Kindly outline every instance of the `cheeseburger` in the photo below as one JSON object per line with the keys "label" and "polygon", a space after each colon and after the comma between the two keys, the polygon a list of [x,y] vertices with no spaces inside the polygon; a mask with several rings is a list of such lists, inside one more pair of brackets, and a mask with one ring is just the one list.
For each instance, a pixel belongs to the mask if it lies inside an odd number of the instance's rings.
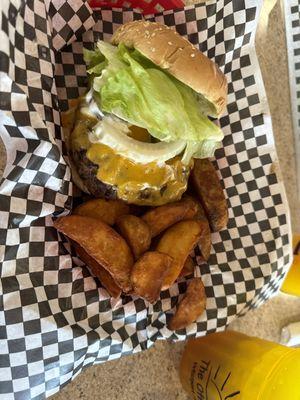
{"label": "cheeseburger", "polygon": [[226,105],[227,83],[225,77],[216,64],[208,58],[184,38],[168,27],[157,23],[141,21],[134,21],[121,26],[114,34],[110,43],[98,41],[94,50],[84,50],[84,56],[90,80],[90,87],[86,95],[82,97],[77,113],[75,125],[70,138],[72,164],[76,169],[75,175],[80,177],[82,188],[93,196],[111,199],[122,199],[126,202],[141,205],[159,205],[180,199],[186,188],[194,158],[204,158],[212,156],[223,139],[222,131],[212,119],[217,118],[222,114]]}

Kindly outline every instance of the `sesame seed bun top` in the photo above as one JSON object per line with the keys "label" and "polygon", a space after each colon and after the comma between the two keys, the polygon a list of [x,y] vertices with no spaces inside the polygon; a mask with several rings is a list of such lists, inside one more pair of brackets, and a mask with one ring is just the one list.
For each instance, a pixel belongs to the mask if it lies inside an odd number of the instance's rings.
{"label": "sesame seed bun top", "polygon": [[123,42],[126,47],[137,49],[144,56],[204,97],[213,106],[210,115],[215,117],[219,116],[223,113],[226,106],[227,88],[227,82],[226,78],[217,65],[200,51],[194,47],[191,43],[172,29],[162,24],[140,20],[127,23],[121,26],[115,33],[112,38],[112,43],[116,45]]}

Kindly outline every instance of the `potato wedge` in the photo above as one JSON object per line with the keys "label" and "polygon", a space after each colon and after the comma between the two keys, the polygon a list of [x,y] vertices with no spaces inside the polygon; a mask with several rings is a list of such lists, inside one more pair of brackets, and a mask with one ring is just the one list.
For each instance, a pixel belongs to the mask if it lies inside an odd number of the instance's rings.
{"label": "potato wedge", "polygon": [[200,220],[206,220],[208,224],[208,220],[205,212],[201,203],[200,204],[200,200],[196,200],[194,197],[192,198],[196,201],[198,201],[198,208],[196,216],[195,214],[195,219]]}
{"label": "potato wedge", "polygon": [[144,214],[149,210],[149,207],[145,206],[141,206],[133,204],[130,204],[129,207],[130,209],[129,214],[134,215],[140,217]]}
{"label": "potato wedge", "polygon": [[157,246],[157,251],[159,251],[170,255],[174,259],[164,280],[162,288],[165,289],[169,288],[175,281],[179,275],[189,254],[199,241],[203,230],[203,224],[201,221],[193,220],[188,220],[184,221],[181,221],[169,228],[162,236]]}
{"label": "potato wedge", "polygon": [[202,232],[198,243],[201,254],[203,260],[206,261],[209,259],[211,250],[211,233],[210,229],[209,224],[206,218],[202,220],[200,220],[200,221],[202,225]]}
{"label": "potato wedge", "polygon": [[119,287],[125,292],[131,291],[130,275],[133,264],[133,257],[129,247],[124,239],[113,229],[108,225],[97,219],[76,215],[69,215],[71,216],[62,217],[53,222],[57,230],[63,233],[71,239],[76,242],[98,263],[109,272]]}
{"label": "potato wedge", "polygon": [[140,218],[136,216],[132,215],[123,215],[117,218],[116,224],[120,233],[125,239],[132,251],[135,259],[136,260],[144,253],[149,249],[151,243],[151,239],[150,230],[147,224]]}
{"label": "potato wedge", "polygon": [[148,225],[150,229],[152,238],[156,236],[165,230],[169,227],[182,220],[191,219],[195,217],[198,211],[198,203],[194,199],[190,197],[186,197],[179,201],[168,204],[154,208],[143,215],[142,218]]}
{"label": "potato wedge", "polygon": [[182,278],[188,276],[193,275],[195,266],[195,264],[191,256],[188,256],[180,273],[178,277],[178,278]]}
{"label": "potato wedge", "polygon": [[121,288],[117,285],[112,277],[106,269],[105,269],[92,257],[77,243],[73,242],[76,252],[80,259],[85,263],[92,273],[92,274],[98,278],[111,297],[116,298],[120,297],[121,293]]}
{"label": "potato wedge", "polygon": [[188,198],[197,203],[197,213],[194,218],[194,219],[199,220],[203,223],[203,232],[199,240],[199,247],[203,261],[207,261],[209,258],[211,250],[211,235],[209,223],[206,216],[205,212],[200,202],[198,201],[193,197],[189,196]]}
{"label": "potato wedge", "polygon": [[206,305],[206,298],[205,289],[201,279],[199,278],[194,278],[189,284],[186,292],[183,298],[179,303],[176,311],[174,315],[169,322],[168,327],[171,330],[177,330],[185,328],[193,322],[198,319],[205,309]]}
{"label": "potato wedge", "polygon": [[78,215],[99,219],[103,222],[109,225],[114,225],[118,217],[129,213],[129,206],[121,200],[107,200],[98,198],[96,199],[88,200],[88,201],[80,205],[73,210],[73,214]]}
{"label": "potato wedge", "polygon": [[168,272],[169,269],[172,262],[172,257],[166,254],[161,253],[156,251],[145,253],[134,265],[132,270],[131,279],[134,294],[142,297],[152,303],[153,303],[158,299],[161,289],[164,278]]}
{"label": "potato wedge", "polygon": [[210,226],[213,231],[220,231],[226,227],[228,220],[228,207],[220,181],[216,171],[209,159],[195,159],[194,166],[191,175],[191,182],[195,191],[201,202],[207,216]]}

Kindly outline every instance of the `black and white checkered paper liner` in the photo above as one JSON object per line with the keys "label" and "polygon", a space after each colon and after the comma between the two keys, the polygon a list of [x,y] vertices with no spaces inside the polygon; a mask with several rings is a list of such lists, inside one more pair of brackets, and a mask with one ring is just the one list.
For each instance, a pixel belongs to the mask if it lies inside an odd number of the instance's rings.
{"label": "black and white checkered paper liner", "polygon": [[220,0],[148,17],[173,27],[218,63],[227,76],[229,89],[227,113],[220,120],[225,135],[224,146],[216,155],[219,175],[228,197],[229,209],[228,229],[213,235],[213,248],[209,263],[197,268],[196,275],[201,275],[206,288],[207,309],[198,321],[185,330],[175,333],[167,330],[166,321],[187,286],[184,280],[161,293],[160,299],[154,306],[138,298],[111,299],[78,258],[70,252],[69,244],[53,228],[51,217],[69,213],[72,202],[72,186],[69,169],[64,159],[65,149],[62,139],[59,112],[68,109],[68,100],[76,98],[86,90],[86,70],[82,55],[82,46],[92,48],[98,38],[109,40],[114,30],[124,22],[143,17],[132,10],[98,10],[93,15],[87,4],[79,0],[26,0],[0,2],[0,96],[1,134],[7,149],[7,163],[0,189],[0,258],[1,264],[0,341],[0,399],[41,399],[54,393],[80,373],[84,367],[149,348],[156,339],[167,338],[183,340],[189,336],[199,336],[222,329],[237,316],[261,304],[277,292],[291,260],[289,212],[275,149],[268,106],[254,47],[254,40],[261,0]]}

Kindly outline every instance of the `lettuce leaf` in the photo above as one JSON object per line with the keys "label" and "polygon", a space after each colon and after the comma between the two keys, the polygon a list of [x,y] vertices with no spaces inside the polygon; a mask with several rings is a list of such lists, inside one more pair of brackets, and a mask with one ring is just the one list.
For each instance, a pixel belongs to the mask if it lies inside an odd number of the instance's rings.
{"label": "lettuce leaf", "polygon": [[107,63],[105,57],[97,47],[95,50],[91,50],[84,48],[83,51],[83,57],[85,62],[89,68],[88,67],[88,71],[89,69],[94,67],[97,66],[103,62],[105,62],[106,65]]}
{"label": "lettuce leaf", "polygon": [[210,156],[223,138],[223,134],[220,128],[213,123],[205,114],[198,100],[199,96],[190,88],[177,80],[156,66],[137,51],[128,49],[122,44],[117,47],[104,42],[98,41],[94,56],[89,52],[84,55],[89,67],[88,72],[94,74],[93,81],[93,87],[95,94],[95,100],[104,112],[113,114],[133,124],[147,129],[153,137],[161,141],[169,142],[179,140],[184,140],[188,143],[183,159],[188,160],[191,156],[206,157]]}

